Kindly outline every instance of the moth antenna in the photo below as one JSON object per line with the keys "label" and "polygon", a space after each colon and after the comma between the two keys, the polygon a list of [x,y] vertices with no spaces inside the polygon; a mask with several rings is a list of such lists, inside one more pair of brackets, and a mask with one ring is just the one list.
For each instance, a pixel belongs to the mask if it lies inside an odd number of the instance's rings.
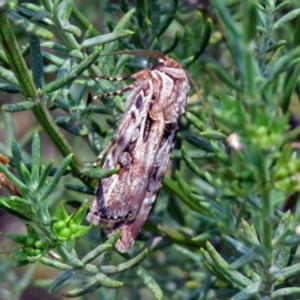
{"label": "moth antenna", "polygon": [[201,102],[203,107],[206,111],[209,116],[210,121],[212,126],[216,125],[215,124],[214,121],[212,117],[208,112],[206,109],[205,103],[202,98],[202,93],[198,88],[195,82],[191,76],[188,71],[184,70],[189,80],[192,84],[195,89],[198,96]]}

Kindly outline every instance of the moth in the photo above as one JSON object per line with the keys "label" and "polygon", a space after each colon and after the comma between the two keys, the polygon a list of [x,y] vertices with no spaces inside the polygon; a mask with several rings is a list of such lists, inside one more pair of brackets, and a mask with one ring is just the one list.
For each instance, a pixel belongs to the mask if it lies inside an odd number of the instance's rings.
{"label": "moth", "polygon": [[[115,246],[119,252],[124,253],[132,246],[148,215],[160,189],[162,179],[166,170],[170,155],[176,136],[180,119],[185,112],[186,106],[188,101],[189,83],[187,74],[175,60],[166,57],[159,52],[149,51],[138,52],[139,55],[156,57],[159,61],[150,69],[145,69],[128,77],[135,79],[134,83],[126,88],[129,92],[126,99],[126,111],[114,137],[111,149],[101,169],[106,170],[119,167],[119,172],[107,178],[99,180],[95,198],[87,218],[89,222],[96,226],[100,224],[108,238],[117,230],[121,230],[121,235]],[[131,50],[116,53],[132,54]]]}

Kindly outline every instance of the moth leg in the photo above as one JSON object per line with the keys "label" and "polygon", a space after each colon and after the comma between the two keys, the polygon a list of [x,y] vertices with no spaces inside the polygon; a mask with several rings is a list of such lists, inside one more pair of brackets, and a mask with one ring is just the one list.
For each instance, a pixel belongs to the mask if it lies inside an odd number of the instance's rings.
{"label": "moth leg", "polygon": [[126,86],[125,88],[112,92],[105,93],[100,95],[94,96],[93,99],[95,100],[99,99],[100,100],[104,98],[120,95],[128,91],[133,89],[136,86],[132,84],[133,85]]}
{"label": "moth leg", "polygon": [[133,84],[129,85],[122,89],[112,92],[106,93],[99,95],[93,97],[94,100],[101,99],[108,97],[110,97],[120,95],[128,91],[133,89],[143,81],[146,79],[149,72],[149,70],[143,70],[141,71],[136,73],[132,75],[128,76],[113,78],[115,77],[100,76],[95,78],[96,82],[102,79],[109,81],[115,81],[119,82],[134,79],[136,80]]}
{"label": "moth leg", "polygon": [[[99,76],[94,79],[97,81],[98,81],[102,79],[109,81],[115,81],[119,82],[128,80],[133,79],[138,79],[144,76],[144,75],[149,73],[149,70],[144,70],[140,71],[131,75],[122,77],[117,77]],[[144,81],[144,78],[143,79]]]}
{"label": "moth leg", "polygon": [[95,167],[97,167],[98,164],[103,158],[109,150],[112,145],[114,141],[114,139],[108,142],[108,143],[103,149],[97,157],[95,162],[94,162],[92,166]]}

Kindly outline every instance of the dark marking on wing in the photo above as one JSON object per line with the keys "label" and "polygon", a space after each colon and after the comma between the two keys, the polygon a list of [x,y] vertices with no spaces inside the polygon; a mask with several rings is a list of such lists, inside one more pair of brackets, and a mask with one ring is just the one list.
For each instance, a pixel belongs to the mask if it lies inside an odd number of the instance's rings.
{"label": "dark marking on wing", "polygon": [[141,94],[140,93],[135,104],[137,109],[141,109],[143,102],[143,98]]}
{"label": "dark marking on wing", "polygon": [[136,120],[136,115],[134,111],[131,111],[131,115],[132,119]]}
{"label": "dark marking on wing", "polygon": [[152,123],[155,122],[148,116],[145,121],[146,122],[145,127],[143,134],[143,138],[145,142],[148,139],[149,133],[151,130]]}

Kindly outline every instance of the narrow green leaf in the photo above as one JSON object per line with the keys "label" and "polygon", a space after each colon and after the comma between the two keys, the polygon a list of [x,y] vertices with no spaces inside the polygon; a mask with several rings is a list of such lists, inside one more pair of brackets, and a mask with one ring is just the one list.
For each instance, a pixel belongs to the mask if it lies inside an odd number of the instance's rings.
{"label": "narrow green leaf", "polygon": [[296,22],[295,28],[294,30],[293,45],[295,47],[300,46],[300,16],[298,16]]}
{"label": "narrow green leaf", "polygon": [[22,198],[18,196],[11,196],[10,198],[11,202],[10,203],[12,207],[15,205],[20,206],[18,207],[23,206],[25,210],[24,204],[26,206],[34,206],[34,203],[31,201],[30,201],[27,199]]}
{"label": "narrow green leaf", "polygon": [[198,176],[204,178],[204,171],[200,171],[202,170],[193,162],[191,158],[187,156],[187,152],[184,146],[182,146],[181,149],[182,157],[185,162],[190,169]]}
{"label": "narrow green leaf", "polygon": [[32,183],[30,173],[28,169],[24,163],[22,162],[21,161],[20,168],[20,169],[23,175],[24,181],[24,182],[29,189],[32,187]]}
{"label": "narrow green leaf", "polygon": [[255,229],[254,225],[249,225],[246,221],[242,219],[241,224],[243,230],[248,239],[252,242],[258,245],[260,244],[259,240],[258,239],[257,233]]}
{"label": "narrow green leaf", "polygon": [[207,241],[206,246],[207,251],[215,263],[229,279],[231,284],[234,282],[238,283],[241,286],[246,287],[252,284],[253,282],[239,272],[232,270],[230,270],[229,266],[225,260],[221,257],[212,245],[208,242]]}
{"label": "narrow green leaf", "polygon": [[202,208],[194,201],[189,198],[188,195],[181,190],[176,182],[171,179],[167,177],[164,177],[163,182],[164,187],[166,188],[177,196],[185,203],[195,211],[199,212],[200,214],[204,213]]}
{"label": "narrow green leaf", "polygon": [[1,233],[5,236],[16,243],[23,245],[26,245],[26,241],[28,237],[27,235],[14,234],[8,233]]}
{"label": "narrow green leaf", "polygon": [[221,279],[228,283],[233,287],[239,290],[243,289],[244,286],[239,283],[241,282],[236,281],[232,281],[229,277],[223,270],[224,269],[219,268],[208,252],[205,249],[201,248],[201,253],[204,259],[207,264],[206,266],[208,266],[210,271],[212,271],[214,275],[215,274]]}
{"label": "narrow green leaf", "polygon": [[61,30],[66,32],[69,33],[70,33],[78,37],[80,37],[82,33],[81,32],[80,28],[79,28],[76,26],[68,24],[64,24],[61,28]]}
{"label": "narrow green leaf", "polygon": [[157,38],[161,36],[169,26],[172,22],[174,20],[176,12],[177,12],[178,6],[178,0],[171,0],[171,6],[168,12],[165,17],[161,22],[161,24],[159,30],[157,30],[158,34],[155,37]]}
{"label": "narrow green leaf", "polygon": [[42,166],[41,175],[40,180],[36,189],[36,191],[38,191],[43,188],[46,184],[47,178],[49,175],[49,173],[53,165],[54,161],[53,160],[49,162],[46,167]]}
{"label": "narrow green leaf", "polygon": [[235,36],[239,36],[239,32],[237,31],[237,27],[234,22],[227,9],[224,2],[223,1],[215,0],[211,0],[213,6],[216,10],[222,20],[225,27],[226,27],[227,31],[229,31],[231,35]]}
{"label": "narrow green leaf", "polygon": [[152,0],[150,3],[149,12],[152,30],[152,35],[155,36],[159,33],[160,21],[160,13],[161,15],[160,6],[160,1],[156,0]]}
{"label": "narrow green leaf", "polygon": [[257,22],[258,17],[257,14],[256,1],[243,1],[242,9],[242,13],[243,31],[244,31],[243,36],[242,34],[245,44],[249,44],[256,36]]}
{"label": "narrow green leaf", "polygon": [[126,13],[128,12],[130,8],[129,5],[128,0],[121,0],[120,3],[120,7],[122,12]]}
{"label": "narrow green leaf", "polygon": [[204,29],[204,31],[201,37],[199,45],[197,48],[198,49],[194,52],[192,60],[188,62],[185,66],[187,68],[195,61],[196,61],[204,51],[208,44],[211,36],[212,28],[213,24],[211,19],[207,19],[206,22]]}
{"label": "narrow green leaf", "polygon": [[267,78],[260,84],[259,89],[260,90],[262,90],[266,88],[269,84],[273,82],[276,77],[282,72],[286,70],[286,66],[289,65],[290,65],[291,61],[299,56],[299,50],[298,48],[294,48],[294,49],[290,51],[285,55],[281,57],[277,60],[275,61],[271,72],[268,78]]}
{"label": "narrow green leaf", "polygon": [[84,60],[74,69],[69,73],[71,74],[66,75],[59,79],[47,85],[45,85],[41,92],[45,94],[52,92],[61,88],[67,84],[70,83],[85,70],[91,65],[93,64],[98,57],[101,51],[101,49],[99,48],[95,51]]}
{"label": "narrow green leaf", "polygon": [[65,184],[65,188],[79,193],[90,195],[94,195],[94,191],[89,188],[85,186],[82,186],[70,184]]}
{"label": "narrow green leaf", "polygon": [[40,24],[48,26],[52,26],[55,24],[49,19],[52,17],[50,12],[43,10],[39,7],[31,3],[20,3],[20,6],[17,6],[16,9],[17,13],[25,17],[30,20],[39,22]]}
{"label": "narrow green leaf", "polygon": [[300,263],[296,263],[293,265],[282,269],[281,272],[279,280],[280,281],[275,284],[277,285],[281,284],[283,281],[289,278],[296,277],[294,276],[299,276],[300,272]]}
{"label": "narrow green leaf", "polygon": [[163,51],[162,51],[166,56],[169,53],[173,52],[173,51],[178,45],[181,38],[181,34],[178,30],[177,32],[176,30],[173,42],[170,47],[166,49]]}
{"label": "narrow green leaf", "polygon": [[[114,32],[118,32],[125,29],[127,27],[129,27],[131,18],[132,18],[135,12],[135,8],[126,13],[118,23],[114,30]],[[114,70],[113,62],[112,58],[109,63],[105,57],[100,57],[98,61],[99,63],[100,68],[103,69],[104,73],[107,74],[111,74],[111,73],[107,71],[112,70]],[[119,42],[116,41],[106,44],[101,54],[109,54],[115,51],[115,50],[118,46],[118,43]],[[139,2],[144,2],[142,1],[136,1]]]}
{"label": "narrow green leaf", "polygon": [[110,170],[104,170],[93,168],[87,168],[83,170],[82,173],[91,178],[101,179],[102,178],[106,178],[114,174],[118,173],[120,169],[118,168]]}
{"label": "narrow green leaf", "polygon": [[144,260],[148,253],[148,249],[146,248],[140,253],[132,259],[127,261],[127,262],[121,264],[114,268],[111,268],[111,266],[102,266],[101,265],[100,270],[107,275],[111,275],[122,272],[128,270],[132,268]]}
{"label": "narrow green leaf", "polygon": [[54,12],[61,20],[67,21],[69,18],[71,14],[73,6],[73,1],[71,0],[66,0],[62,1],[58,1],[56,3],[55,1]]}
{"label": "narrow green leaf", "polygon": [[[4,51],[0,49],[0,61],[4,63],[4,64],[8,64],[8,61]],[[5,70],[5,68],[1,68],[4,70]]]}
{"label": "narrow green leaf", "polygon": [[204,131],[208,129],[208,126],[205,124],[198,118],[193,114],[190,112],[186,112],[185,115],[184,115],[187,120],[192,124],[200,131]]}
{"label": "narrow green leaf", "polygon": [[273,258],[274,264],[277,268],[281,269],[287,266],[288,263],[290,258],[291,252],[291,247],[289,246],[283,245],[279,243],[279,238],[282,242],[286,236],[290,233],[291,233],[291,229],[289,229],[289,225],[291,224],[293,220],[293,216],[292,216],[290,211],[287,211],[281,218],[281,219],[274,233],[274,238],[276,242],[276,246],[275,250],[273,254]]}
{"label": "narrow green leaf", "polygon": [[53,38],[53,34],[51,32],[44,28],[38,26],[33,23],[22,17],[14,11],[9,11],[7,14],[8,18],[17,26],[19,27],[24,31],[30,34],[46,40],[49,40]]}
{"label": "narrow green leaf", "polygon": [[266,18],[264,13],[262,12],[265,10],[262,11],[258,9],[257,12],[257,22],[258,24],[257,29],[260,28],[267,33],[266,28]]}
{"label": "narrow green leaf", "polygon": [[54,292],[59,288],[60,288],[63,283],[67,281],[70,277],[74,275],[75,271],[76,270],[68,270],[66,271],[53,281],[49,287],[49,293],[53,293]]}
{"label": "narrow green leaf", "polygon": [[299,8],[291,11],[286,14],[276,22],[273,24],[272,29],[273,30],[277,29],[278,28],[284,24],[290,21],[296,17],[300,14],[300,8]]}
{"label": "narrow green leaf", "polygon": [[193,238],[194,241],[204,241],[211,238],[217,236],[215,235],[219,235],[219,230],[217,229],[213,229],[208,231],[207,231]]}
{"label": "narrow green leaf", "polygon": [[32,159],[31,157],[32,164],[31,175],[32,183],[35,185],[33,186],[37,186],[39,182],[40,164],[40,150],[41,152],[40,146],[40,142],[39,133],[36,131],[33,136],[32,147]]}
{"label": "narrow green leaf", "polygon": [[128,36],[133,34],[135,33],[129,30],[118,30],[120,31],[115,31],[112,33],[106,34],[92,38],[85,40],[81,45],[82,48],[90,47],[93,46],[100,45],[112,42]]}
{"label": "narrow green leaf", "polygon": [[[13,85],[18,86],[18,81],[15,75],[12,71],[5,68],[1,66],[0,67],[0,77],[4,79],[9,83]],[[5,55],[4,53],[3,55]]]}
{"label": "narrow green leaf", "polygon": [[263,285],[259,282],[257,282],[252,284],[251,284],[244,289],[243,290],[232,297],[231,300],[239,300],[256,299],[261,299],[260,294],[260,292],[264,290],[264,289]]}
{"label": "narrow green leaf", "polygon": [[31,36],[30,39],[30,50],[31,58],[32,70],[33,78],[36,88],[42,88],[45,83],[44,72],[43,67],[43,63],[39,39],[35,36]]}
{"label": "narrow green leaf", "polygon": [[231,262],[230,267],[233,271],[234,270],[244,267],[244,266],[257,260],[258,256],[257,257],[257,253],[253,252],[250,252],[240,257],[232,263]]}
{"label": "narrow green leaf", "polygon": [[42,257],[40,260],[42,263],[46,265],[54,268],[57,269],[65,271],[66,270],[70,270],[72,267],[57,260],[54,260],[47,257]]}
{"label": "narrow green leaf", "polygon": [[[15,94],[21,93],[21,91],[19,87],[11,85],[10,84],[0,83],[0,91],[2,91],[6,93]],[[6,110],[4,109],[2,108],[2,110]]]}
{"label": "narrow green leaf", "polygon": [[20,219],[29,222],[27,221],[31,221],[31,219],[27,217],[17,210],[14,209],[10,207],[7,203],[7,199],[0,197],[0,208],[4,211]]}
{"label": "narrow green leaf", "polygon": [[50,41],[49,41],[42,43],[40,46],[43,48],[47,48],[63,52],[68,53],[69,51],[69,50],[66,46]]}
{"label": "narrow green leaf", "polygon": [[119,288],[124,285],[123,284],[122,282],[116,281],[111,279],[105,275],[101,273],[97,273],[99,274],[95,275],[96,280],[91,282],[91,283],[84,285],[83,288],[73,290],[64,294],[64,296],[69,297],[76,297],[84,295],[89,293],[101,287],[102,286],[110,288]]}
{"label": "narrow green leaf", "polygon": [[[20,190],[25,193],[26,193],[27,189],[26,185],[25,185],[10,172],[5,166],[0,163],[0,170],[8,179],[9,180]],[[25,183],[25,179],[21,170],[21,166],[20,168],[20,174],[22,174]]]}
{"label": "narrow green leaf", "polygon": [[137,0],[139,1],[135,1],[135,7],[137,18],[138,23],[140,28],[143,30],[144,28],[144,19],[147,15],[146,2],[142,0]]}
{"label": "narrow green leaf", "polygon": [[36,104],[32,101],[23,101],[25,102],[21,102],[13,104],[6,104],[2,105],[1,109],[6,112],[11,113],[23,111],[29,110]]}
{"label": "narrow green leaf", "polygon": [[64,203],[62,202],[60,202],[57,207],[54,215],[56,219],[61,220],[68,220],[69,218],[69,216],[67,212],[64,207]]}
{"label": "narrow green leaf", "polygon": [[57,125],[66,131],[70,133],[75,136],[87,136],[88,132],[89,131],[84,130],[80,130],[74,126],[68,123],[62,122],[64,121],[58,120],[56,119],[55,121]]}
{"label": "narrow green leaf", "polygon": [[155,299],[160,300],[164,299],[163,298],[163,293],[160,287],[157,283],[149,274],[145,269],[140,266],[139,267],[137,271],[138,276],[139,276],[145,285],[153,294]]}
{"label": "narrow green leaf", "polygon": [[207,152],[215,152],[215,151],[211,145],[207,140],[189,132],[185,132],[184,134],[180,133],[178,133],[177,137],[183,139],[200,149]]}
{"label": "narrow green leaf", "polygon": [[271,294],[272,299],[281,298],[282,300],[282,297],[287,297],[292,295],[299,295],[297,297],[299,296],[300,292],[300,288],[298,287],[291,287],[287,288],[282,288],[272,293]]}
{"label": "narrow green leaf", "polygon": [[83,82],[85,83],[83,84],[79,87],[77,92],[76,95],[73,96],[75,104],[75,106],[80,106],[83,101],[84,96],[85,97],[87,90],[88,84],[87,82]]}
{"label": "narrow green leaf", "polygon": [[28,235],[29,236],[39,239],[41,239],[40,234],[39,235],[38,231],[36,231],[34,227],[29,224],[27,224],[26,227]]}
{"label": "narrow green leaf", "polygon": [[77,224],[81,224],[81,223],[84,219],[86,215],[86,213],[88,209],[88,205],[87,203],[83,203],[80,208],[76,211],[74,213],[71,218],[72,218],[73,221]]}
{"label": "narrow green leaf", "polygon": [[29,264],[28,258],[26,254],[24,253],[23,249],[19,249],[21,250],[14,251],[10,256],[10,260],[11,259],[15,262],[14,265],[16,267],[21,267],[26,265]]}
{"label": "narrow green leaf", "polygon": [[44,11],[41,11],[34,13],[31,19],[42,23],[46,23],[48,25],[54,25],[54,23],[48,18],[51,18],[51,14],[49,12],[42,10]]}
{"label": "narrow green leaf", "polygon": [[276,51],[279,48],[286,45],[287,43],[287,41],[285,40],[280,40],[278,41],[277,41],[269,46],[265,51],[268,52]]}
{"label": "narrow green leaf", "polygon": [[75,238],[83,236],[88,232],[90,231],[92,227],[90,226],[79,226],[78,230],[73,234],[70,236],[73,238]]}
{"label": "narrow green leaf", "polygon": [[113,245],[106,242],[106,243],[99,246],[87,254],[87,255],[82,258],[82,262],[85,264],[87,264],[92,261],[100,255],[105,252],[111,249],[112,249]]}
{"label": "narrow green leaf", "polygon": [[207,65],[206,63],[206,68],[214,73],[214,74],[219,80],[223,82],[230,87],[237,91],[241,91],[241,88],[237,81],[231,77],[228,71],[227,72],[225,71],[219,66],[213,63],[208,63]]}
{"label": "narrow green leaf", "polygon": [[278,47],[272,57],[270,61],[265,69],[263,73],[266,77],[269,76],[270,71],[271,72],[275,62],[280,58],[283,53],[284,49],[284,46],[280,47]]}
{"label": "narrow green leaf", "polygon": [[212,3],[222,21],[226,31],[227,35],[227,41],[230,52],[233,59],[234,60],[240,74],[242,82],[246,82],[246,72],[248,69],[245,65],[244,53],[243,48],[241,42],[241,34],[238,30],[239,26],[236,25],[228,10],[225,5],[224,1],[212,0]]}
{"label": "narrow green leaf", "polygon": [[275,6],[275,7],[272,11],[272,12],[270,13],[275,14],[280,11],[284,9],[290,5],[290,1],[286,0],[287,1],[284,1]]}
{"label": "narrow green leaf", "polygon": [[45,200],[56,187],[61,177],[62,176],[72,160],[73,154],[69,154],[63,161],[57,170],[51,182],[46,186],[44,190],[42,190],[42,193],[40,197],[40,201],[41,201]]}
{"label": "narrow green leaf", "polygon": [[44,60],[58,67],[61,67],[62,63],[63,65],[64,60],[62,58],[52,54],[50,54],[44,51],[42,51],[42,55]]}

